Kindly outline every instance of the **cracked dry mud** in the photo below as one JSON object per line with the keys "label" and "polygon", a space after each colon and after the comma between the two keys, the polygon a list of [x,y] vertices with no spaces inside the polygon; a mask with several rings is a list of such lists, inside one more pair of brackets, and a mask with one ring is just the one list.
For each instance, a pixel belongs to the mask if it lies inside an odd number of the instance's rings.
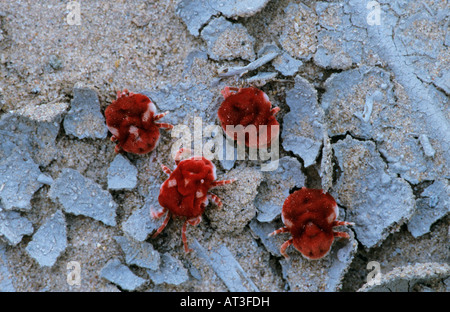
{"label": "cracked dry mud", "polygon": [[[124,1],[109,2],[97,1],[26,1],[1,2],[0,13],[0,291],[428,291],[450,291],[449,215],[450,207],[450,10],[448,0],[396,1],[339,0],[329,1],[297,0],[220,1],[212,0]],[[221,211],[209,204],[200,224],[187,230],[188,243],[194,250],[185,255],[181,240],[182,219],[173,219],[157,238],[150,237],[163,221],[150,218],[150,209],[158,206],[159,187],[165,178],[159,164],[173,166],[172,152],[185,132],[193,133],[200,117],[203,127],[218,125],[217,110],[223,98],[220,92],[225,86],[246,86],[250,84],[260,87],[280,110],[277,118],[281,126],[278,169],[267,171],[263,160],[238,159],[236,149],[227,160],[214,159],[219,179],[237,178],[239,182],[213,190],[225,204]],[[282,225],[280,214],[283,201],[291,192],[303,186],[328,190],[336,199],[340,212],[339,219],[356,223],[347,229],[351,239],[336,239],[329,254],[316,262],[305,259],[293,248],[288,248],[289,262],[281,256],[279,248],[288,235],[266,236]],[[124,89],[149,95],[159,112],[169,111],[164,122],[186,126],[181,132],[163,131],[157,149],[146,155],[116,154],[104,121],[104,109],[115,99],[116,91]],[[67,283],[75,261],[82,272],[79,284]],[[382,275],[378,284],[372,284],[371,276],[374,260]],[[78,2],[80,11],[79,26],[72,21]],[[201,143],[206,144],[215,137],[208,132]]]}

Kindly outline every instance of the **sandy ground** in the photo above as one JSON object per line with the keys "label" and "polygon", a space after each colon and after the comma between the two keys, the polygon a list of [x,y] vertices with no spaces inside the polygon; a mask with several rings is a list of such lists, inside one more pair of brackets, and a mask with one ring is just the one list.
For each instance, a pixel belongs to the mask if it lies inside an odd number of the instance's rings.
{"label": "sandy ground", "polygon": [[[158,90],[185,82],[189,86],[183,91],[188,98],[193,85],[205,84],[212,93],[212,104],[206,112],[206,119],[217,124],[214,112],[221,98],[220,90],[224,84],[237,84],[232,77],[215,87],[211,84],[222,66],[235,66],[247,64],[246,60],[239,58],[231,60],[196,59],[189,72],[185,71],[186,58],[191,51],[206,48],[202,38],[191,35],[176,10],[179,1],[106,1],[86,0],[80,1],[81,25],[68,25],[67,18],[69,12],[66,1],[0,1],[0,117],[8,112],[22,109],[26,111],[43,104],[71,103],[74,85],[93,88],[98,94],[101,113],[115,98],[116,92],[125,88],[135,91]],[[52,267],[41,267],[25,250],[34,235],[26,235],[15,247],[4,243],[3,267],[15,291],[119,291],[124,289],[100,276],[100,271],[110,259],[119,258],[124,263],[124,253],[113,237],[124,234],[121,224],[146,203],[149,187],[162,183],[165,179],[157,163],[172,164],[169,154],[171,145],[174,141],[169,132],[163,132],[157,151],[143,156],[127,154],[127,157],[138,170],[138,186],[130,191],[109,191],[117,205],[117,226],[109,226],[87,217],[66,213],[67,247]],[[257,213],[253,204],[249,204],[250,215],[244,213],[215,215],[211,210],[197,227],[189,227],[188,234],[191,245],[197,239],[206,250],[215,250],[224,243],[248,277],[262,291],[308,290],[313,291],[325,290],[326,281],[313,282],[302,274],[320,272],[321,263],[312,267],[302,264],[299,278],[292,277],[293,272],[282,264],[282,258],[269,252],[267,247],[248,225]],[[373,247],[367,248],[354,239],[355,252],[350,252],[351,258],[342,273],[336,291],[357,291],[365,282],[369,271],[366,267],[369,261],[378,261],[384,274],[395,268],[418,263],[449,264],[449,215],[433,223],[430,232],[417,238],[412,236],[405,223],[398,225]],[[39,167],[41,171],[56,180],[63,168],[72,168],[107,190],[107,170],[115,156],[113,143],[109,141],[110,134],[104,139],[85,138],[81,139],[66,134],[62,124],[55,140],[56,156],[47,164]],[[184,254],[180,238],[181,220],[173,220],[158,239],[147,239],[160,254],[168,253],[180,261],[188,273],[188,280],[178,285],[152,282],[145,270],[137,266],[129,266],[134,274],[146,280],[136,291],[227,291],[230,287],[196,253]],[[299,47],[286,44],[276,36],[282,32],[286,19],[279,18],[285,8],[291,1],[269,1],[264,10],[252,16],[229,21],[243,25],[254,39],[253,50],[258,51],[266,44],[275,42],[287,51],[294,51]],[[252,190],[249,201],[253,200],[259,185],[264,179],[251,162],[238,162],[231,171],[218,166],[218,177],[226,178],[239,174],[242,169],[248,167],[250,171],[243,174],[258,182],[226,187],[218,192],[224,202],[242,202],[248,198],[236,198],[235,192],[244,189]],[[22,213],[32,222],[35,233],[61,205],[48,197],[50,185],[43,185],[32,197],[30,210]],[[304,59],[298,73],[317,89],[320,101],[326,87],[324,83],[331,75],[356,68],[334,69],[320,67],[311,59]],[[282,109],[278,118],[282,121],[290,109],[286,103],[286,91],[294,86],[294,77],[279,75],[278,79],[271,81],[262,87],[274,104]],[[81,286],[67,284],[68,261],[78,261],[81,265]],[[321,187],[318,165],[301,169],[306,178],[306,187]],[[414,289],[448,291],[442,277],[437,281],[425,281]],[[445,1],[428,1],[434,10],[447,5]],[[302,159],[281,147],[281,156],[296,157],[302,165]],[[236,218],[236,224],[224,229],[219,228],[231,218]],[[377,59],[368,57],[360,63],[377,65]],[[412,186],[416,195],[424,185],[419,183]],[[314,8],[316,1],[303,1],[302,4]],[[443,106],[444,115],[449,116],[448,100]],[[448,94],[439,88],[440,97],[448,99]],[[338,134],[332,143],[344,137]],[[444,172],[448,166],[444,156]],[[382,64],[383,69],[390,70],[388,65]],[[273,71],[273,67],[267,65],[265,69]],[[280,220],[276,218],[275,225],[281,225]],[[318,34],[307,34],[315,39]],[[235,225],[240,231],[230,230]],[[316,23],[307,19],[305,23]]]}

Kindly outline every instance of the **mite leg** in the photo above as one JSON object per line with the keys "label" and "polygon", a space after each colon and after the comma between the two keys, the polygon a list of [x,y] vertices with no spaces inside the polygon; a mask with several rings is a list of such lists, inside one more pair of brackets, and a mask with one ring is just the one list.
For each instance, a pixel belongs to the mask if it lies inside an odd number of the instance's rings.
{"label": "mite leg", "polygon": [[193,250],[188,248],[186,233],[186,229],[188,221],[189,220],[186,220],[183,225],[182,230],[182,239],[184,247],[185,253],[188,253],[192,251]]}
{"label": "mite leg", "polygon": [[198,225],[201,221],[202,220],[202,216],[197,216],[199,217],[192,218],[187,220],[187,221],[190,225],[194,226]]}
{"label": "mite leg", "polygon": [[192,154],[192,152],[190,148],[180,148],[182,149],[178,150],[176,154],[174,159],[177,166],[179,164],[182,159],[180,158],[182,158],[184,154],[189,153],[187,154]]}
{"label": "mite leg", "polygon": [[115,147],[115,153],[121,153],[123,150],[120,145],[121,144],[117,144]]}
{"label": "mite leg", "polygon": [[157,219],[161,218],[166,212],[167,210],[164,208],[162,208],[162,209],[158,211],[154,210],[153,205],[150,209],[150,213],[152,218]]}
{"label": "mite leg", "polygon": [[163,223],[152,236],[152,238],[154,238],[162,232],[163,230],[167,225],[169,221],[171,216],[170,212],[167,212],[167,214],[165,218]]}
{"label": "mite leg", "polygon": [[225,99],[231,95],[233,93],[230,91],[237,91],[235,92],[239,91],[239,88],[234,87],[230,87],[226,86],[221,92],[223,96]]}
{"label": "mite leg", "polygon": [[160,119],[167,115],[169,112],[170,111],[166,111],[166,112],[158,114],[153,117],[155,121]]}
{"label": "mite leg", "polygon": [[280,253],[286,258],[284,259],[289,259],[289,257],[286,252],[286,249],[293,243],[293,239],[292,238],[282,244],[280,248]]}
{"label": "mite leg", "polygon": [[350,235],[348,233],[344,232],[333,232],[334,237],[338,237],[345,238],[349,239],[350,237]]}
{"label": "mite leg", "polygon": [[166,123],[156,123],[156,124],[159,128],[168,129],[173,129],[173,125]]}
{"label": "mite leg", "polygon": [[232,179],[228,180],[215,181],[212,183],[212,187],[221,186],[232,183],[236,181],[236,179]]}
{"label": "mite leg", "polygon": [[122,90],[124,91],[117,91],[117,99],[118,99],[124,96],[130,96],[134,94],[135,93],[130,92],[126,89]]}
{"label": "mite leg", "polygon": [[172,170],[166,166],[162,164],[161,163],[161,167],[164,172],[165,172],[169,177],[172,172]]}
{"label": "mite leg", "polygon": [[210,193],[207,194],[208,199],[209,199],[216,204],[216,206],[220,209],[221,209],[223,205],[220,198],[217,195]]}
{"label": "mite leg", "polygon": [[271,111],[271,113],[274,117],[280,110],[280,108],[279,107],[274,107]]}
{"label": "mite leg", "polygon": [[182,239],[184,247],[185,252],[187,253],[192,251],[192,249],[188,248],[186,233],[187,225],[188,223],[193,226],[195,226],[199,224],[201,222],[202,218],[203,217],[199,216],[195,218],[187,219],[184,223],[182,229]]}
{"label": "mite leg", "polygon": [[287,227],[284,226],[284,227],[279,228],[279,229],[272,232],[268,235],[269,237],[272,236],[282,233],[287,232],[289,231]]}
{"label": "mite leg", "polygon": [[349,225],[353,226],[356,224],[352,222],[340,221],[334,221],[332,226],[334,227],[337,226],[344,226]]}

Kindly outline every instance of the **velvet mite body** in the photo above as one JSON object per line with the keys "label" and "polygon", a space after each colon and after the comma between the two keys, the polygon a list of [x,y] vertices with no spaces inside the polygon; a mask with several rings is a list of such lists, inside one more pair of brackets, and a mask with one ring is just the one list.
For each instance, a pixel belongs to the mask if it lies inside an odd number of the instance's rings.
{"label": "velvet mite body", "polygon": [[155,123],[168,113],[156,114],[156,108],[149,98],[143,94],[129,92],[129,90],[117,91],[117,99],[108,106],[105,111],[106,124],[109,130],[112,134],[111,141],[116,142],[115,153],[126,152],[137,154],[145,154],[151,152],[157,146],[160,136],[160,128],[167,129],[173,129],[172,125],[165,123]]}
{"label": "velvet mite body", "polygon": [[163,223],[158,229],[152,237],[156,237],[166,226],[172,216],[177,217],[181,217],[185,219],[182,229],[182,239],[184,246],[185,252],[189,252],[186,235],[186,230],[187,224],[195,226],[201,222],[203,213],[210,200],[220,208],[222,207],[222,203],[219,197],[209,192],[211,188],[228,184],[234,182],[234,180],[228,180],[216,181],[216,169],[213,163],[209,160],[203,157],[191,157],[181,161],[181,155],[191,151],[188,149],[180,149],[177,153],[175,159],[176,168],[172,170],[162,164],[162,169],[169,177],[161,186],[158,200],[163,210],[158,211],[152,210],[151,214],[153,218],[158,219],[167,214]]}
{"label": "velvet mite body", "polygon": [[[271,142],[279,135],[279,124],[275,116],[280,111],[279,107],[273,107],[267,95],[256,87],[240,88],[225,87],[221,92],[224,97],[224,99],[218,111],[218,117],[225,132],[232,140],[237,140],[239,144],[245,143],[247,146],[255,148],[260,147],[270,146]],[[245,142],[240,141],[237,131],[230,131],[227,126],[235,127],[240,125],[243,127],[254,126],[254,140],[249,133],[244,133]],[[261,126],[266,126],[266,130],[263,131]]]}
{"label": "velvet mite body", "polygon": [[285,232],[291,233],[292,237],[281,245],[280,252],[285,258],[289,258],[286,252],[287,248],[292,245],[306,258],[312,260],[320,259],[327,255],[331,248],[333,242],[335,237],[350,238],[349,234],[344,232],[336,232],[332,229],[337,226],[354,225],[352,222],[337,221],[339,209],[335,200],[330,194],[320,189],[311,189],[303,187],[288,196],[283,205],[281,215],[284,226],[268,235],[270,236]]}

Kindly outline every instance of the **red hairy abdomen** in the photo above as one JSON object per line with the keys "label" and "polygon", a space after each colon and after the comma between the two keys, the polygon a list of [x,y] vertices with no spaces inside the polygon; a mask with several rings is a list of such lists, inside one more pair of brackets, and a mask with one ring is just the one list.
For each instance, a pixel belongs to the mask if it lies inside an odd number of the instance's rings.
{"label": "red hairy abdomen", "polygon": [[306,225],[311,222],[323,231],[332,233],[332,224],[336,217],[336,203],[334,199],[330,194],[326,193],[319,189],[311,189],[303,188],[296,191],[287,198],[282,209],[282,213],[285,224],[293,235],[294,236],[302,235],[305,230]]}
{"label": "red hairy abdomen", "polygon": [[[226,131],[226,126],[234,126],[241,125],[245,127],[249,125],[254,125],[258,136],[261,125],[267,125],[267,137],[264,137],[264,143],[258,139],[257,145],[266,145],[270,144],[271,140],[279,132],[273,133],[271,126],[280,126],[276,119],[272,114],[271,109],[271,104],[264,92],[254,87],[240,89],[237,93],[229,95],[222,103],[218,111],[218,116],[221,122],[222,128]],[[245,144],[249,147],[249,136],[247,133],[245,139]],[[237,134],[234,134],[234,139],[237,140]]]}
{"label": "red hairy abdomen", "polygon": [[214,165],[203,157],[197,160],[193,158],[181,161],[161,187],[160,193],[158,199],[161,206],[171,211],[173,215],[191,218],[200,216],[204,211],[208,191],[211,187],[215,179],[214,172]]}
{"label": "red hairy abdomen", "polygon": [[141,94],[135,94],[119,98],[106,108],[105,113],[106,121],[108,128],[117,140],[120,147],[124,150],[128,152],[139,154],[147,153],[154,149],[159,139],[159,128],[155,123],[153,119],[154,113],[150,108],[151,102],[149,98]]}

